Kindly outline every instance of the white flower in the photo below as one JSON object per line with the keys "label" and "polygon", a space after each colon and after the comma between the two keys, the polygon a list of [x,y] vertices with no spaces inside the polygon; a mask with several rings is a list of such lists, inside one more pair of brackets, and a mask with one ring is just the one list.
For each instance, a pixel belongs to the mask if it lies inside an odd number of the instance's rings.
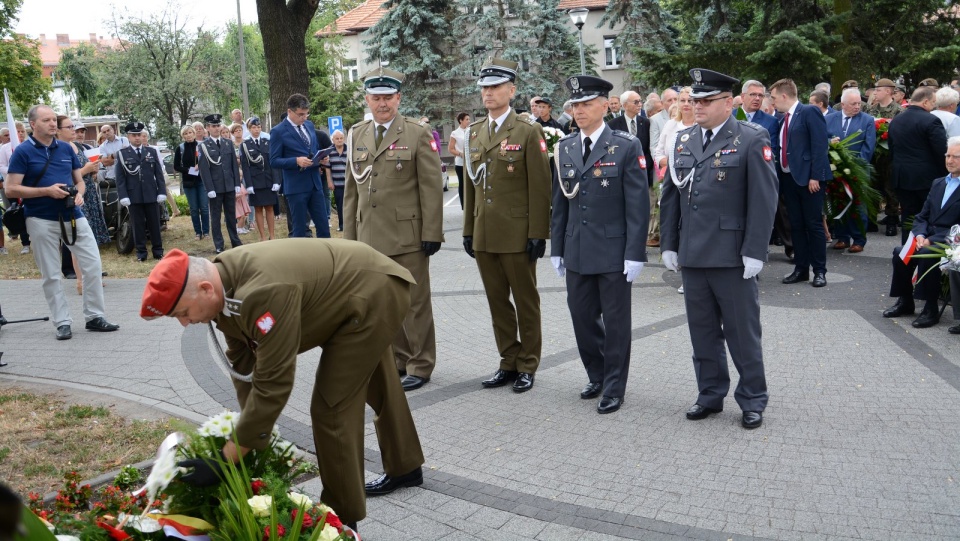
{"label": "white flower", "polygon": [[843,174],[849,175],[851,174],[851,170],[848,168],[844,168],[843,172],[845,173]]}
{"label": "white flower", "polygon": [[288,493],[288,498],[297,506],[303,508],[310,508],[313,504],[312,500],[307,496],[299,493],[293,492]]}
{"label": "white flower", "polygon": [[338,530],[328,524],[325,524],[321,532],[319,537],[319,541],[336,541],[340,534]]}
{"label": "white flower", "polygon": [[256,517],[269,517],[272,504],[272,497],[268,495],[258,495],[250,498],[247,501]]}
{"label": "white flower", "polygon": [[59,541],[81,541],[80,539],[74,536],[68,535],[56,535],[55,538]]}
{"label": "white flower", "polygon": [[324,515],[333,511],[330,507],[323,503],[319,503],[318,505],[317,503],[317,509]]}
{"label": "white flower", "polygon": [[165,489],[180,471],[176,464],[176,447],[170,447],[156,460],[146,481],[147,497],[150,502],[155,500],[157,493]]}
{"label": "white flower", "polygon": [[830,166],[831,171],[836,171],[836,165],[831,163]]}

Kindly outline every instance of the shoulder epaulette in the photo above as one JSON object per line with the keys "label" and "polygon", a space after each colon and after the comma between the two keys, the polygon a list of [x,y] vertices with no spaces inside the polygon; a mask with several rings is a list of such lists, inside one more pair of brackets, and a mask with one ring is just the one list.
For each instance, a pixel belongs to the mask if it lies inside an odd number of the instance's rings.
{"label": "shoulder epaulette", "polygon": [[487,121],[489,117],[487,116],[483,116],[483,117],[476,120],[472,122],[469,126],[474,126],[483,123]]}
{"label": "shoulder epaulette", "polygon": [[628,132],[620,130],[612,130],[612,135],[621,137],[628,140],[632,140],[636,138],[637,137],[633,135]]}
{"label": "shoulder epaulette", "polygon": [[567,134],[562,137],[561,137],[560,141],[562,141],[572,137],[577,136],[579,132],[572,132],[568,134]]}
{"label": "shoulder epaulette", "polygon": [[741,125],[741,126],[748,127],[756,131],[765,130],[765,128],[758,124],[753,122],[741,120],[739,121]]}

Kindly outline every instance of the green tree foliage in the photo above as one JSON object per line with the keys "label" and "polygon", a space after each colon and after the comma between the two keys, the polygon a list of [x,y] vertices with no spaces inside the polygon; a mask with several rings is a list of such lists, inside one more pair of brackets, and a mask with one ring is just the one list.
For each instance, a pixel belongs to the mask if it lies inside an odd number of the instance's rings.
{"label": "green tree foliage", "polygon": [[172,6],[161,14],[151,16],[147,19],[129,18],[115,21],[121,46],[105,55],[106,92],[112,101],[112,109],[122,118],[135,118],[155,127],[154,136],[160,139],[175,140],[179,138],[179,126],[205,111],[203,98],[221,93],[228,87],[225,70],[230,61],[226,59],[214,33],[199,28],[195,31],[188,30],[185,22],[181,20]]}
{"label": "green tree foliage", "polygon": [[677,57],[680,53],[677,40],[678,30],[672,25],[673,17],[655,0],[640,0],[632,1],[610,0],[607,11],[598,26],[608,25],[611,29],[618,23],[623,23],[623,27],[617,38],[617,45],[628,55],[624,64],[633,86],[644,88],[660,88],[665,81],[683,80],[679,77],[684,67],[678,66]]}
{"label": "green tree foliage", "polygon": [[[263,46],[263,39],[257,24],[244,24],[243,29],[244,48],[247,76],[249,111],[244,111],[245,116],[265,114],[269,103],[269,87],[267,81],[267,72]],[[230,111],[236,108],[242,109],[242,94],[241,71],[238,26],[234,23],[229,23],[223,41],[223,51],[226,62],[224,77],[224,92],[216,95],[217,110]]]}
{"label": "green tree foliage", "polygon": [[388,11],[369,32],[371,36],[365,43],[368,55],[367,62],[375,65],[382,61],[388,61],[391,69],[404,73],[405,77],[400,108],[402,114],[413,116],[427,116],[435,120],[439,118],[449,118],[453,115],[448,98],[451,91],[449,81],[441,76],[449,69],[451,62],[452,37],[449,29],[454,16],[451,3],[446,0],[390,0],[384,6]]}
{"label": "green tree foliage", "polygon": [[350,81],[349,76],[341,71],[344,59],[344,47],[341,36],[330,34],[320,38],[316,37],[317,32],[323,29],[329,29],[336,19],[360,4],[363,0],[338,0],[324,3],[314,18],[306,36],[307,63],[310,80],[311,118],[317,126],[325,126],[329,116],[342,116],[344,125],[348,127],[362,119],[364,108],[360,81]]}
{"label": "green tree foliage", "polygon": [[91,44],[83,43],[78,46],[61,50],[60,62],[54,76],[63,81],[67,90],[73,91],[77,98],[78,106],[82,114],[89,115],[100,115],[113,113],[107,107],[111,101],[105,91],[106,87],[103,78],[105,74],[104,65],[107,51],[98,49]]}
{"label": "green tree foliage", "polygon": [[44,100],[51,89],[50,80],[43,78],[42,65],[38,42],[12,32],[22,0],[0,0],[0,88],[9,89],[11,101],[24,110],[32,105]]}

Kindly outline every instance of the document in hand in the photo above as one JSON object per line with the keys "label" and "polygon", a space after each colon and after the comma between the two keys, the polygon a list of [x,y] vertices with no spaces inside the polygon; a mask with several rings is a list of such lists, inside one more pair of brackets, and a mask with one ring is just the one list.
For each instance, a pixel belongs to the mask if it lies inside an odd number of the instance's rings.
{"label": "document in hand", "polygon": [[317,153],[313,156],[312,161],[315,165],[317,164],[326,158],[335,150],[335,146],[330,146],[330,147],[323,149],[318,150]]}

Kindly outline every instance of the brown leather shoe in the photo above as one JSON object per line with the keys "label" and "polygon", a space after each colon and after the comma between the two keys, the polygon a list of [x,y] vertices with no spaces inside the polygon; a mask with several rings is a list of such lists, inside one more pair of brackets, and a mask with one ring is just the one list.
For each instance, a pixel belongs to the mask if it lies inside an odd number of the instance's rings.
{"label": "brown leather shoe", "polygon": [[864,248],[863,246],[854,244],[849,248],[848,252],[851,253],[858,253],[863,252]]}
{"label": "brown leather shoe", "polygon": [[838,250],[842,250],[847,248],[851,245],[842,240],[835,243],[832,248]]}
{"label": "brown leather shoe", "polygon": [[651,247],[659,247],[660,245],[659,239],[650,239],[646,242],[646,246]]}

